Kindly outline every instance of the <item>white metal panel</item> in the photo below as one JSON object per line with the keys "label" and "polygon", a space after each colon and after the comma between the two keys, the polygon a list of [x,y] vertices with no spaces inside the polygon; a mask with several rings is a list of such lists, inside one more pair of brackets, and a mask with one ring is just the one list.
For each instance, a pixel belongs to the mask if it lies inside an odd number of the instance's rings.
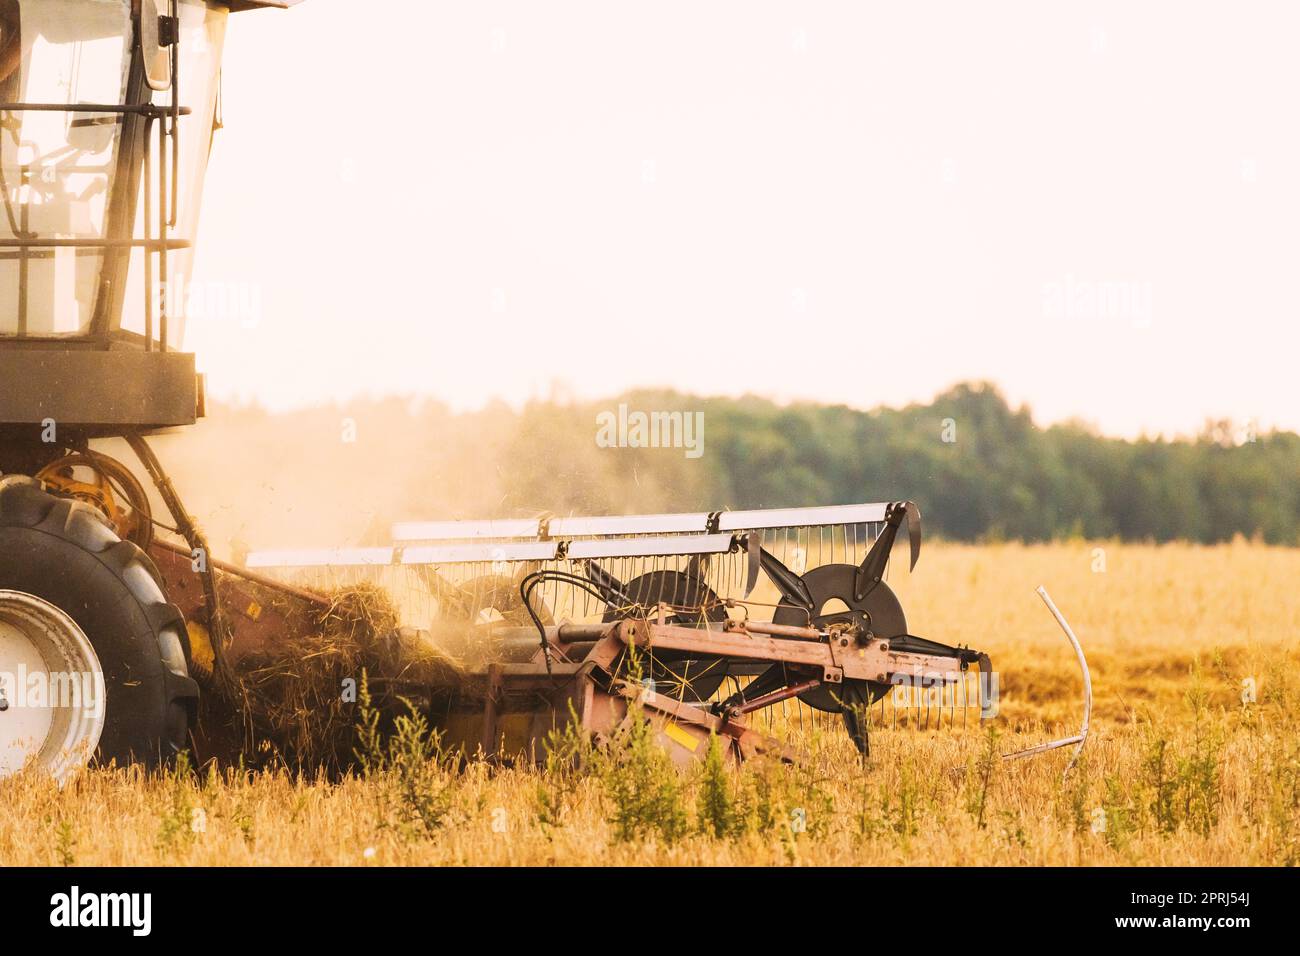
{"label": "white metal panel", "polygon": [[553,518],[549,523],[549,531],[552,537],[575,537],[630,534],[678,534],[707,531],[709,514],[701,513],[658,514],[611,516],[574,516]]}
{"label": "white metal panel", "polygon": [[884,521],[887,503],[866,504],[782,509],[769,509],[723,512],[719,519],[718,531],[735,531],[755,529],[833,525],[845,525]]}
{"label": "white metal panel", "polygon": [[732,536],[728,534],[710,534],[661,537],[586,540],[571,542],[567,552],[568,558],[593,558],[663,556],[728,552],[732,545]]}

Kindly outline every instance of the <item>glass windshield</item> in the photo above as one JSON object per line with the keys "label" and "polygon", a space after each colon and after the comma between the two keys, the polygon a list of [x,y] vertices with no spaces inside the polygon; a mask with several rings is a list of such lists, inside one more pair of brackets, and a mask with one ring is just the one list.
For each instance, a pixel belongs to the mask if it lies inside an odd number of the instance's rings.
{"label": "glass windshield", "polygon": [[[0,240],[74,240],[103,238],[122,121],[118,112],[0,110]],[[0,104],[116,105],[124,103],[132,36],[130,0],[0,0]],[[55,336],[84,334],[89,330],[104,254],[93,248],[12,247],[0,245],[0,335]]]}
{"label": "glass windshield", "polygon": [[[176,7],[179,24],[180,104],[191,112],[179,120],[179,167],[173,171],[177,188],[173,238],[196,243],[203,186],[215,128],[220,70],[228,12],[224,7],[195,0],[180,0]],[[183,348],[186,319],[192,314],[203,315],[207,290],[190,287],[195,249],[191,246],[171,253],[166,287],[162,289],[160,276],[155,273],[151,297],[156,315],[165,303],[170,322],[169,340],[171,348]],[[138,333],[144,332],[144,254],[139,249],[131,252],[129,276],[121,317],[121,329]],[[137,238],[144,238],[146,219],[142,194],[135,219]],[[160,106],[171,106],[171,91],[153,93],[152,102]],[[157,218],[159,206],[154,185],[153,219]],[[150,235],[158,235],[157,223],[149,223]]]}

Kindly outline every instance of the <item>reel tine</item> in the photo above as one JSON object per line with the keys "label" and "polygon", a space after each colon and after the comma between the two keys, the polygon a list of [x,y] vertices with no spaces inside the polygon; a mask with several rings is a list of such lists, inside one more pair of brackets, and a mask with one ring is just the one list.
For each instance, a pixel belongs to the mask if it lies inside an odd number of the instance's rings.
{"label": "reel tine", "polygon": [[967,683],[964,679],[961,684],[962,690],[962,705],[963,723],[962,721],[963,731],[967,726],[968,702],[968,690]]}

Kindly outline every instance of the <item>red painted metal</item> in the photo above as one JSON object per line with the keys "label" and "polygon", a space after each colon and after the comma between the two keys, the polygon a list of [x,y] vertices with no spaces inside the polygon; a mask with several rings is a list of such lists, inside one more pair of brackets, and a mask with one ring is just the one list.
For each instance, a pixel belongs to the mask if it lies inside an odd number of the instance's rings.
{"label": "red painted metal", "polygon": [[811,679],[764,695],[733,708],[729,712],[730,717],[737,717],[775,704],[816,688],[822,683],[820,679]]}

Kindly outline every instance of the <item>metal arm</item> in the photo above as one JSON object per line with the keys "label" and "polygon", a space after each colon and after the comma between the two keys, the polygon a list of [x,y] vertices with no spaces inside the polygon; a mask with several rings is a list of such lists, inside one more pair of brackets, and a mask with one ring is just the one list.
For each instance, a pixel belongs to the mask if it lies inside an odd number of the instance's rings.
{"label": "metal arm", "polygon": [[1090,674],[1084,653],[1076,635],[1043,586],[1039,586],[1036,590],[1068,638],[1076,654],[1082,673],[1084,688],[1084,714],[1079,734],[1015,752],[1003,755],[1004,759],[1010,759],[1037,754],[1072,744],[1076,745],[1074,752],[1062,775],[1068,775],[1075,765],[1088,736],[1092,703],[1092,688]]}

